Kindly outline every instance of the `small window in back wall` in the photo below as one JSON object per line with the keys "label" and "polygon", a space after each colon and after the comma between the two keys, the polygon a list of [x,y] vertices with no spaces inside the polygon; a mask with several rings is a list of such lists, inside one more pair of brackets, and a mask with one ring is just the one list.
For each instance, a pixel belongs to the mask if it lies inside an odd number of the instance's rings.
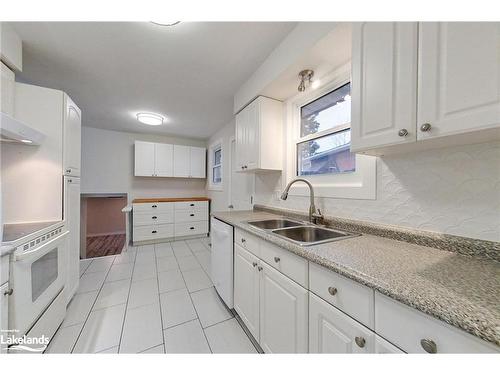
{"label": "small window in back wall", "polygon": [[213,159],[212,168],[212,184],[217,185],[215,184],[220,184],[222,181],[222,175],[221,171],[222,165],[222,150],[220,145],[213,149],[213,156],[212,161]]}
{"label": "small window in back wall", "polygon": [[350,149],[351,134],[350,125],[351,104],[350,89],[350,82],[328,93],[301,107],[300,112],[300,138],[297,142],[297,176],[333,174],[352,172],[356,171],[355,154],[351,154]]}

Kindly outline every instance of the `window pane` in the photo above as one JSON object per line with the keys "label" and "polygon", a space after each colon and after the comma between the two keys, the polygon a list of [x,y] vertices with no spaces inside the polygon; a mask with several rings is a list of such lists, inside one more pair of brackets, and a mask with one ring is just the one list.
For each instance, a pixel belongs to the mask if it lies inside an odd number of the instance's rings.
{"label": "window pane", "polygon": [[219,148],[220,149],[216,149],[214,153],[214,165],[220,165],[221,163],[221,149]]}
{"label": "window pane", "polygon": [[297,173],[299,176],[351,172],[355,171],[355,154],[351,154],[350,149],[350,129],[349,129],[309,141],[297,144],[298,169]]}
{"label": "window pane", "polygon": [[339,88],[325,95],[306,105],[301,108],[301,137],[330,129],[339,125],[345,124],[350,122],[351,110],[350,82]]}
{"label": "window pane", "polygon": [[213,172],[212,177],[213,183],[218,184],[216,183],[221,183],[221,166],[218,166],[213,168]]}

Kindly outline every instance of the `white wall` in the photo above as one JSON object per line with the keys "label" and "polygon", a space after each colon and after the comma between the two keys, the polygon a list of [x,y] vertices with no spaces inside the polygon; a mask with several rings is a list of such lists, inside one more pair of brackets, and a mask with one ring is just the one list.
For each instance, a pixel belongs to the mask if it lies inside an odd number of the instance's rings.
{"label": "white wall", "polygon": [[[453,147],[407,154],[381,157],[377,161],[377,200],[369,200],[318,198],[317,205],[326,215],[427,230],[487,240],[500,241],[500,149],[500,142]],[[283,189],[280,174],[256,176],[255,203],[306,211],[309,205],[308,197],[290,196],[287,201],[277,200],[275,191]]]}
{"label": "white wall", "polygon": [[[212,199],[211,204],[211,211],[226,211],[228,207],[229,197],[229,187],[230,167],[229,163],[230,153],[230,139],[235,135],[235,124],[234,120],[218,130],[215,134],[211,136],[206,145],[207,149],[215,142],[222,141],[222,191],[212,190],[210,191],[207,178],[207,195]],[[208,170],[207,177],[211,177]]]}
{"label": "white wall", "polygon": [[81,189],[82,193],[128,193],[129,202],[134,198],[151,197],[176,197],[205,196],[205,179],[160,178],[134,177],[134,141],[137,140],[205,147],[205,141],[153,135],[119,132],[86,127],[82,127],[82,170]]}

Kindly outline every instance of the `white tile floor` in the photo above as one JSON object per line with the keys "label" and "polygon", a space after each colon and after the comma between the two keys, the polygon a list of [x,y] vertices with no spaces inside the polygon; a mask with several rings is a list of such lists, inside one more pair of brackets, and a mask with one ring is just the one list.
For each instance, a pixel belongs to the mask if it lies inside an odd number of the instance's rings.
{"label": "white tile floor", "polygon": [[210,268],[210,255],[207,238],[128,248],[127,252],[118,255],[80,261],[80,288],[68,307],[67,316],[51,342],[46,352],[51,353],[244,353],[256,353],[255,348],[231,312],[222,303],[216,293],[209,276]]}

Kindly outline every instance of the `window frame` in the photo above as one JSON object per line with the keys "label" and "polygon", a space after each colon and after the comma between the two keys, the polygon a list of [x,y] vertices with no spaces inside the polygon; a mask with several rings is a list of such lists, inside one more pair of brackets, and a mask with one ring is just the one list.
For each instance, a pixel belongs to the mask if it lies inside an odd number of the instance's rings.
{"label": "window frame", "polygon": [[[209,147],[209,173],[208,190],[223,191],[223,185],[224,175],[223,171],[224,159],[224,149],[222,140],[221,139],[212,143]],[[214,179],[214,169],[218,167],[220,168],[220,173],[221,181],[216,183],[213,179]],[[221,153],[220,162],[219,164],[215,164],[215,153],[220,150]]]}
{"label": "window frame", "polygon": [[[342,124],[320,132],[301,137],[301,108],[334,90],[352,81],[350,74],[350,62],[320,79],[325,83],[314,89],[310,88],[287,101],[286,116],[287,131],[285,140],[287,151],[285,177],[283,181],[283,187],[294,178],[305,178],[314,186],[317,197],[356,199],[376,199],[376,157],[366,155],[356,154],[356,171],[352,172],[298,176],[298,144],[308,140],[314,139],[350,128],[350,123]],[[305,184],[294,184],[290,190],[289,195],[308,196],[309,192]]]}

